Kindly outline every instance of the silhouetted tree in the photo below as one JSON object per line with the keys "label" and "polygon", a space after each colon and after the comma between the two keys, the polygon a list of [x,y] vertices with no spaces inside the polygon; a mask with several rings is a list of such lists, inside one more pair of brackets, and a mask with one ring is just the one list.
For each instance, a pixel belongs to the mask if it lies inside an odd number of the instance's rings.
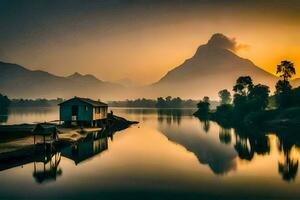
{"label": "silhouetted tree", "polygon": [[250,91],[248,96],[249,102],[249,106],[252,108],[249,110],[253,111],[256,111],[263,110],[267,107],[268,103],[268,99],[270,91],[268,86],[260,84],[254,86],[253,87]]}
{"label": "silhouetted tree", "polygon": [[253,86],[253,84],[252,80],[250,76],[242,76],[237,79],[236,84],[233,88],[233,91],[237,94],[244,96],[248,96],[249,93]]}
{"label": "silhouetted tree", "polygon": [[233,106],[230,104],[223,104],[219,106],[217,106],[216,111],[217,112],[212,113],[212,119],[218,122],[219,125],[226,127],[230,126],[232,124],[233,110]]}
{"label": "silhouetted tree", "polygon": [[11,102],[7,96],[0,94],[0,112],[6,110],[10,104],[10,102]]}
{"label": "silhouetted tree", "polygon": [[224,89],[220,91],[219,92],[218,94],[221,100],[220,103],[223,104],[230,104],[232,99],[231,100],[231,95],[229,91],[226,89]]}
{"label": "silhouetted tree", "polygon": [[277,64],[277,69],[276,74],[280,74],[278,75],[285,81],[289,81],[290,78],[292,78],[292,76],[296,74],[296,71],[293,63],[289,61],[285,60],[284,61],[280,61],[282,62],[278,65]]}
{"label": "silhouetted tree", "polygon": [[276,84],[276,93],[275,91],[276,97],[276,101],[279,108],[285,108],[290,106],[291,102],[291,93],[292,87],[290,84],[289,79],[293,77],[292,76],[296,74],[296,71],[293,63],[289,61],[285,60],[284,59],[278,66],[277,64],[277,69],[276,73],[283,79],[281,80],[279,80]]}
{"label": "silhouetted tree", "polygon": [[195,114],[197,115],[201,115],[203,116],[208,115],[210,107],[209,99],[210,98],[206,96],[202,99],[204,100],[202,100],[197,104],[198,110]]}
{"label": "silhouetted tree", "polygon": [[234,112],[233,116],[235,121],[239,121],[242,119],[251,112],[260,111],[264,110],[267,107],[268,103],[268,99],[270,91],[268,86],[260,84],[254,86],[251,77],[247,76],[244,77],[239,77],[236,82],[236,84],[233,88],[234,93],[235,91],[233,103],[234,105]]}
{"label": "silhouetted tree", "polygon": [[234,116],[235,120],[239,120],[244,118],[245,114],[247,114],[249,111],[247,106],[248,100],[248,96],[253,87],[253,83],[251,77],[247,76],[243,76],[238,78],[234,87],[233,88],[234,93],[235,91],[233,103],[234,105]]}
{"label": "silhouetted tree", "polygon": [[166,106],[166,102],[165,102],[164,98],[160,97],[158,98],[157,99],[156,107],[161,108],[165,107]]}

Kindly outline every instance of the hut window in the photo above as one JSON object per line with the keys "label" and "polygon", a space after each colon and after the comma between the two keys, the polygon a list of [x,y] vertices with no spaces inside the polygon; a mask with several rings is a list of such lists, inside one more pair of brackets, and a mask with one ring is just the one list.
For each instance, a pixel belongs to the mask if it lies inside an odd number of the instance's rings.
{"label": "hut window", "polygon": [[88,106],[85,106],[85,111],[88,111]]}
{"label": "hut window", "polygon": [[99,114],[100,112],[100,107],[96,107],[96,113]]}

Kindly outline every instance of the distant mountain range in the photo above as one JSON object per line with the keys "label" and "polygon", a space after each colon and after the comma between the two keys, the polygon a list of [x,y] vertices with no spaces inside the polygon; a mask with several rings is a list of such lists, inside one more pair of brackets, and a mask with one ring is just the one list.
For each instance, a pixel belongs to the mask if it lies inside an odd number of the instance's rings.
{"label": "distant mountain range", "polygon": [[[213,99],[217,99],[217,92],[222,89],[227,89],[232,90],[233,85],[238,77],[247,75],[251,76],[255,83],[261,83],[270,86],[271,90],[274,91],[274,86],[278,78],[258,67],[254,63],[247,59],[241,58],[234,53],[234,43],[227,37],[221,34],[214,34],[206,44],[200,46],[192,58],[186,60],[182,64],[170,71],[157,82],[148,86],[141,87],[137,87],[130,81],[125,79],[121,80],[116,83],[103,81],[98,79],[92,75],[84,75],[76,73],[66,77],[54,75],[44,71],[26,69],[25,67],[15,64],[0,62],[0,92],[7,95],[12,98],[54,98],[58,97],[67,98],[74,96],[84,96],[97,99],[112,100],[143,97],[150,98],[155,98],[161,96],[168,96],[198,99],[204,96],[209,96]],[[300,79],[297,79],[292,82],[293,86],[300,86]]]}
{"label": "distant mountain range", "polygon": [[96,98],[100,97],[105,99],[108,98],[108,99],[112,96],[121,98],[124,91],[124,87],[118,84],[102,81],[98,79],[92,75],[82,75],[78,73],[74,73],[73,75],[65,77],[57,76],[44,71],[38,71],[29,70],[19,65],[2,62],[0,62],[0,92],[5,94],[12,98],[54,98],[58,97],[67,98],[74,96],[86,96]]}

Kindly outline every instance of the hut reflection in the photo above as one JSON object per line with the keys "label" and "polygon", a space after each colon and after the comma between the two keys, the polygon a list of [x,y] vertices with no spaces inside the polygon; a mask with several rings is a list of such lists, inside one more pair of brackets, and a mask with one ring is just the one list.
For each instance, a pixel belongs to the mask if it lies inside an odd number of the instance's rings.
{"label": "hut reflection", "polygon": [[61,153],[55,153],[52,155],[45,155],[42,160],[38,161],[34,161],[34,167],[33,176],[36,182],[38,183],[42,183],[50,181],[55,181],[57,177],[62,175],[62,170],[59,166],[59,164],[61,160]]}
{"label": "hut reflection", "polygon": [[79,142],[67,147],[63,149],[62,150],[61,152],[63,156],[70,159],[74,161],[76,165],[108,149],[108,140],[107,136],[103,135],[103,133],[99,132],[94,132],[89,134],[86,138]]}

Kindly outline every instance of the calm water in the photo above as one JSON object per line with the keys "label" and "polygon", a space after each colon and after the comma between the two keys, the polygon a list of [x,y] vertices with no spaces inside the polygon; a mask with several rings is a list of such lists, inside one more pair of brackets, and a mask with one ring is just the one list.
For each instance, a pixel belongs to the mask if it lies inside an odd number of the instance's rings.
{"label": "calm water", "polygon": [[[140,123],[117,133],[111,138],[90,139],[80,144],[79,153],[74,156],[71,150],[67,148],[56,154],[46,166],[38,161],[6,169],[0,170],[0,198],[64,198],[131,199],[148,199],[171,198],[186,199],[190,198],[201,199],[300,199],[300,182],[298,172],[299,148],[289,140],[270,133],[258,136],[242,130],[225,129],[212,122],[203,122],[192,116],[193,110],[189,109],[173,110],[141,109],[119,109],[113,109],[114,113],[127,119],[140,121]],[[25,122],[38,122],[55,120],[58,116],[58,108],[48,108],[38,109],[17,109],[10,111],[7,117],[1,117],[2,123],[11,124]]]}

